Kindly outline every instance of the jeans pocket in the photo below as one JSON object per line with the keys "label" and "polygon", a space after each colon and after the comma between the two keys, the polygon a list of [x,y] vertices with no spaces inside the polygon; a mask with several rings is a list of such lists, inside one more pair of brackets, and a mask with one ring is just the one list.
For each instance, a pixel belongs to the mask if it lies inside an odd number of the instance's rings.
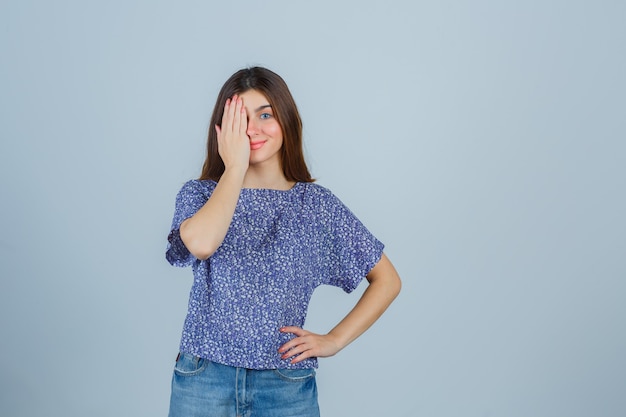
{"label": "jeans pocket", "polygon": [[315,369],[275,369],[274,372],[276,374],[282,379],[291,382],[302,382],[315,377],[316,374]]}
{"label": "jeans pocket", "polygon": [[183,376],[191,376],[196,375],[204,371],[207,365],[208,361],[204,359],[197,356],[181,352],[178,357],[175,366],[174,371],[176,375]]}

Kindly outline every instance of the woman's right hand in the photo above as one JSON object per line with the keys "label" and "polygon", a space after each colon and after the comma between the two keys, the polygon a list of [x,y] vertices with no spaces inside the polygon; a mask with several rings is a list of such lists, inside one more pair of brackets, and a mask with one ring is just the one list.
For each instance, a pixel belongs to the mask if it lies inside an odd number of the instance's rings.
{"label": "woman's right hand", "polygon": [[215,125],[218,142],[218,152],[224,163],[226,169],[231,168],[239,168],[245,171],[249,167],[250,149],[250,143],[247,134],[247,114],[241,97],[234,95],[231,99],[227,99],[224,109],[221,126]]}
{"label": "woman's right hand", "polygon": [[222,243],[228,231],[237,204],[244,179],[249,166],[250,150],[250,142],[247,133],[247,115],[242,98],[236,95],[225,102],[221,126],[215,125],[218,144],[218,152],[224,163],[225,170],[207,202],[191,217],[182,222],[180,228],[180,236],[187,249],[198,259],[206,261],[217,249]]}

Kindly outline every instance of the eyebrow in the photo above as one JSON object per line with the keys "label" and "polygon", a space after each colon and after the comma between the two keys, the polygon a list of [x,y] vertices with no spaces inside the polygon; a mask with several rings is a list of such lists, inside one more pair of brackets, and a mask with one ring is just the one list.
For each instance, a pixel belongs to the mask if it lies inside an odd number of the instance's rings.
{"label": "eyebrow", "polygon": [[259,107],[255,109],[255,113],[260,111],[266,108],[271,108],[271,105],[270,104],[266,104],[266,105],[259,106]]}

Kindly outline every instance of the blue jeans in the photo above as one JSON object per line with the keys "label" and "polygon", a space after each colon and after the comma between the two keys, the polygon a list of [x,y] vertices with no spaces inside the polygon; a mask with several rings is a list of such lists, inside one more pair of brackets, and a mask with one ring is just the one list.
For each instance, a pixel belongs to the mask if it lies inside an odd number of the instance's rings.
{"label": "blue jeans", "polygon": [[169,417],[192,417],[196,416],[229,417],[320,417],[314,369],[290,370],[286,369],[266,370],[254,370],[221,365],[189,354],[181,353],[177,359],[172,382]]}

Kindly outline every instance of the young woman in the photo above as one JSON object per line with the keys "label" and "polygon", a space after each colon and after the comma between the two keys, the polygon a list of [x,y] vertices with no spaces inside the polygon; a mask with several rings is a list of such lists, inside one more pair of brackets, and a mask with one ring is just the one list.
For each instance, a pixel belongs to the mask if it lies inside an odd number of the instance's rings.
{"label": "young woman", "polygon": [[[358,337],[378,319],[400,291],[400,278],[383,251],[383,244],[374,237],[344,204],[324,187],[314,184],[303,157],[301,120],[295,103],[283,79],[268,69],[255,67],[238,71],[230,77],[220,91],[212,116],[207,145],[207,155],[200,179],[187,182],[178,193],[166,257],[175,266],[192,266],[194,277],[181,343],[172,381],[170,416],[319,416],[315,375],[318,357],[332,356]],[[316,334],[303,329],[309,301],[314,289],[322,283],[337,286],[350,293],[366,277],[369,285],[351,312],[326,334]]]}

